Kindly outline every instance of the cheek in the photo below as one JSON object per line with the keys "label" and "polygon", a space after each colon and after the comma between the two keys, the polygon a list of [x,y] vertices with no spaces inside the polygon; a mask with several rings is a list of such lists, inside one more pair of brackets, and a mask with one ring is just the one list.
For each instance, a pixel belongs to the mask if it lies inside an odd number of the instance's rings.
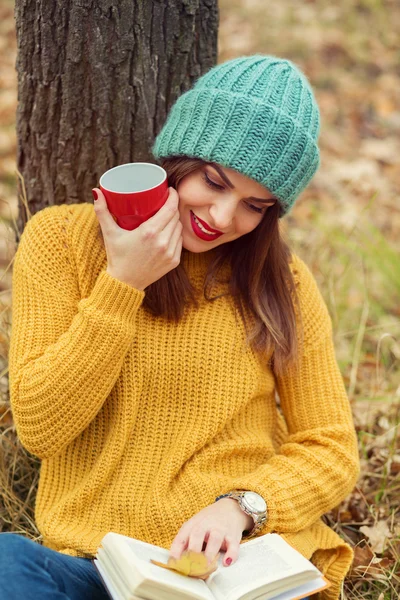
{"label": "cheek", "polygon": [[[187,222],[187,216],[190,209],[207,205],[210,202],[209,193],[212,197],[212,190],[205,189],[201,182],[191,179],[189,175],[188,177],[182,180],[177,189],[179,197],[179,211],[182,222]],[[234,238],[246,234],[255,229],[262,220],[262,216],[256,213],[251,212],[243,206],[239,205],[237,209]]]}
{"label": "cheek", "polygon": [[208,197],[208,191],[204,189],[202,183],[189,176],[182,180],[177,189],[180,200],[180,204],[183,209],[193,206],[200,206],[207,203]]}
{"label": "cheek", "polygon": [[244,235],[252,231],[258,226],[262,219],[255,213],[254,215],[250,213],[246,210],[246,214],[238,218],[237,225],[237,231],[241,234],[239,235]]}

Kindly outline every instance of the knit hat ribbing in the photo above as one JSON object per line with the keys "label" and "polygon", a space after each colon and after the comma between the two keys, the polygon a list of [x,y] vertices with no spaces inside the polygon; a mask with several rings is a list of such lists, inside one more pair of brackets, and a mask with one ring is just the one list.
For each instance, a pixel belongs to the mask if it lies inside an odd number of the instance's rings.
{"label": "knit hat ribbing", "polygon": [[301,192],[307,185],[319,167],[318,139],[320,122],[319,110],[311,88],[305,76],[291,61],[273,56],[255,55],[231,60],[214,67],[197,80],[193,88],[180,96],[171,109],[165,124],[156,139],[152,151],[156,159],[175,156],[197,157],[235,170],[267,187],[281,203],[281,215],[288,212]]}

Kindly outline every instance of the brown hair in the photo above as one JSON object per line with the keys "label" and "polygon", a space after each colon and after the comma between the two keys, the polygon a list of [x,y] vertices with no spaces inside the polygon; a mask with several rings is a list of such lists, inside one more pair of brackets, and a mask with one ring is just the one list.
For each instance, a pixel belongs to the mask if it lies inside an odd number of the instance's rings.
{"label": "brown hair", "polygon": [[[209,293],[214,281],[218,281],[217,273],[226,262],[231,265],[231,278],[229,282],[228,293],[232,295],[247,332],[247,341],[255,350],[271,357],[271,363],[275,372],[279,375],[286,368],[296,364],[298,356],[298,338],[296,317],[298,302],[294,281],[289,265],[292,254],[280,234],[279,223],[280,206],[278,202],[266,210],[265,215],[257,227],[249,233],[215,248],[215,257],[209,265],[204,287],[204,297],[210,302],[220,296],[210,298]],[[154,315],[178,322],[182,317],[185,306],[189,305],[198,306],[193,287],[182,264],[147,287],[143,307]],[[200,159],[183,156],[163,159],[161,165],[167,172],[169,185],[177,189],[180,182],[185,176],[203,167],[207,162]],[[249,333],[247,321],[251,321],[251,328]]]}

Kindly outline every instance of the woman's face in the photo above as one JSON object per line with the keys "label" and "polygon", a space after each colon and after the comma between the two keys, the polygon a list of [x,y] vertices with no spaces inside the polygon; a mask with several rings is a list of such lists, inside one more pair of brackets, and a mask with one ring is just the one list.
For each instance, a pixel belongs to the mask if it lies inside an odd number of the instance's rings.
{"label": "woman's face", "polygon": [[196,171],[185,176],[178,185],[180,220],[183,226],[182,235],[184,248],[195,253],[205,252],[220,245],[234,240],[254,230],[262,219],[269,206],[274,204],[275,200],[269,190],[257,182],[229,168],[223,167],[214,163],[208,163]]}

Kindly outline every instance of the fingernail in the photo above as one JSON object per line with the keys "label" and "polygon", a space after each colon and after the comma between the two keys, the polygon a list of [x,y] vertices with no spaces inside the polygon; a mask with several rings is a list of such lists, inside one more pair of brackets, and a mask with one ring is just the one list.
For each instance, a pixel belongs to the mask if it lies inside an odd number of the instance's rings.
{"label": "fingernail", "polygon": [[228,567],[232,562],[232,558],[227,558],[225,562],[225,563]]}
{"label": "fingernail", "polygon": [[96,200],[97,202],[98,196],[97,192],[93,189],[92,190],[92,194],[95,202]]}

